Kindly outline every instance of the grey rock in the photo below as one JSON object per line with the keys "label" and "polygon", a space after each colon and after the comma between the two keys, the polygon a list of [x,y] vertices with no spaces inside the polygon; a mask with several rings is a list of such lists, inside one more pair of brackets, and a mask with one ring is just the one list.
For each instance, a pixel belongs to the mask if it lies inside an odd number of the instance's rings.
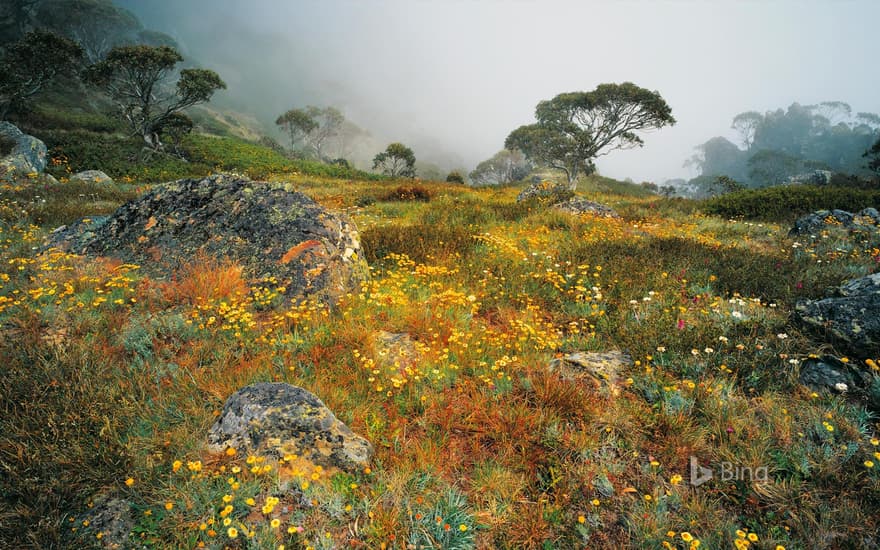
{"label": "grey rock", "polygon": [[369,441],[357,435],[337,418],[315,395],[301,388],[283,383],[258,383],[246,387],[233,394],[224,405],[222,413],[210,430],[208,436],[209,449],[220,452],[230,447],[280,459],[289,454],[294,454],[322,467],[335,467],[350,472],[358,471],[367,466],[373,453],[373,448]]}
{"label": "grey rock", "polygon": [[868,371],[851,362],[844,362],[832,355],[825,355],[819,358],[809,358],[802,363],[799,378],[801,383],[814,390],[847,395],[851,397],[867,399],[869,407],[875,410],[880,410],[880,397],[872,391],[873,377]]}
{"label": "grey rock", "polygon": [[861,358],[877,357],[880,353],[880,273],[848,281],[839,287],[833,296],[820,300],[808,300],[797,302],[794,313],[795,320],[822,336],[839,345],[851,353]]}
{"label": "grey rock", "polygon": [[532,199],[549,199],[555,202],[559,200],[563,200],[570,197],[572,193],[567,186],[552,182],[540,180],[536,182],[534,181],[519,193],[516,200],[520,202]]}
{"label": "grey rock", "polygon": [[80,181],[85,183],[102,184],[112,184],[113,180],[105,173],[99,170],[87,170],[75,174],[70,177],[70,181]]}
{"label": "grey rock", "polygon": [[615,396],[619,394],[623,379],[621,375],[622,371],[632,365],[633,361],[630,355],[621,351],[614,350],[605,352],[574,352],[551,360],[548,366],[548,371],[557,373],[565,380],[584,380],[591,381],[598,387],[605,385],[610,389],[611,394]]}
{"label": "grey rock", "polygon": [[47,165],[47,146],[40,140],[22,132],[11,123],[3,121],[0,125],[0,136],[13,143],[12,151],[0,160],[0,179],[7,181],[12,181],[32,173],[42,173]]}
{"label": "grey rock", "polygon": [[880,222],[880,215],[875,208],[867,208],[855,214],[838,209],[832,210],[820,210],[799,218],[789,232],[789,236],[796,236],[815,235],[832,227],[838,227],[846,229],[869,230],[876,230]]}
{"label": "grey rock", "polygon": [[86,224],[78,223],[52,233],[47,245],[78,254],[115,257],[141,266],[142,271],[153,277],[162,278],[200,257],[231,260],[241,265],[249,278],[258,280],[273,277],[285,288],[285,297],[294,303],[311,297],[330,305],[336,303],[340,296],[356,288],[368,275],[356,227],[346,216],[329,212],[304,194],[287,190],[284,185],[253,181],[239,176],[217,175],[201,179],[185,179],[155,187],[145,195],[122,206],[108,218]]}
{"label": "grey rock", "polygon": [[575,215],[589,214],[602,217],[619,218],[620,216],[611,208],[605,205],[588,200],[581,197],[573,197],[567,200],[555,203],[552,207],[558,210]]}
{"label": "grey rock", "polygon": [[113,549],[132,548],[133,546],[130,542],[130,535],[134,527],[134,522],[131,503],[126,500],[115,498],[105,499],[97,501],[83,519],[89,522],[89,531],[95,534],[101,532],[100,546],[107,549]]}

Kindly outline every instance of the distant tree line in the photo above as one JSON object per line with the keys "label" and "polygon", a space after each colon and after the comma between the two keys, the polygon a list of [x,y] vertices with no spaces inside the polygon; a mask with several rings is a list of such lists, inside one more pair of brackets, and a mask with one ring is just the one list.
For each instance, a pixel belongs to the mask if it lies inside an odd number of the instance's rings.
{"label": "distant tree line", "polygon": [[781,109],[764,113],[749,111],[735,115],[731,126],[739,135],[741,147],[723,137],[715,137],[696,147],[697,153],[684,163],[697,169],[700,175],[687,183],[699,195],[717,194],[737,187],[718,179],[723,175],[741,187],[758,188],[794,181],[809,181],[813,172],[820,171],[866,177],[877,171],[876,153],[871,154],[872,146],[880,140],[880,116],[873,113],[853,113],[849,104],[839,101],[831,101],[807,106],[794,103],[785,110]]}

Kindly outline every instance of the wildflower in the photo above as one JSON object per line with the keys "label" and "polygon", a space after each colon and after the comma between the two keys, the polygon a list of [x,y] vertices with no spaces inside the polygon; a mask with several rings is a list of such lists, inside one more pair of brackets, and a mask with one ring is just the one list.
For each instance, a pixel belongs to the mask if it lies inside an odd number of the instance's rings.
{"label": "wildflower", "polygon": [[273,528],[278,528],[280,525],[280,519],[276,518],[272,520],[271,519],[270,526]]}
{"label": "wildflower", "polygon": [[172,470],[173,472],[177,472],[181,467],[183,463],[179,460],[175,460],[172,465]]}
{"label": "wildflower", "polygon": [[578,523],[583,524],[584,524],[586,520],[584,515],[579,515],[577,519]]}
{"label": "wildflower", "polygon": [[125,480],[125,485],[130,487],[134,485],[135,481],[133,478],[130,477]]}
{"label": "wildflower", "polygon": [[227,531],[228,536],[233,539],[237,538],[238,534],[238,530],[234,527],[230,527]]}
{"label": "wildflower", "polygon": [[864,465],[868,468],[873,468],[874,466],[874,462],[870,460],[866,460],[865,462],[864,460]]}
{"label": "wildflower", "polygon": [[754,533],[749,533],[747,539],[752,542],[757,542],[758,540],[758,536]]}
{"label": "wildflower", "polygon": [[462,532],[465,532],[469,529],[468,528],[466,525],[462,524],[459,526],[459,530]]}
{"label": "wildflower", "polygon": [[679,485],[682,481],[682,476],[678,474],[674,474],[670,479],[670,483],[673,485]]}
{"label": "wildflower", "polygon": [[775,550],[786,550],[784,546],[780,545],[777,545],[775,548]]}
{"label": "wildflower", "polygon": [[682,532],[680,535],[683,541],[687,542],[691,542],[693,540],[693,536],[688,532]]}
{"label": "wildflower", "polygon": [[871,438],[870,440],[870,444],[873,446],[877,446],[880,445],[880,439],[876,438]]}
{"label": "wildflower", "polygon": [[237,451],[236,450],[236,449],[232,447],[228,447],[225,452],[227,456],[235,456]]}
{"label": "wildflower", "polygon": [[600,504],[600,500],[598,499],[593,499],[591,502],[592,505],[595,506],[599,506]]}

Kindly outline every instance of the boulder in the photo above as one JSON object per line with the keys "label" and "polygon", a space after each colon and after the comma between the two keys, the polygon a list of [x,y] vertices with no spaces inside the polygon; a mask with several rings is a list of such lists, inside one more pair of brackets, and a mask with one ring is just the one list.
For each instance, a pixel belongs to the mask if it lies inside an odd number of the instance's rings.
{"label": "boulder", "polygon": [[585,214],[603,217],[619,218],[620,216],[611,208],[605,205],[588,200],[581,197],[571,197],[570,199],[555,203],[552,207],[558,210],[575,215],[580,215]]}
{"label": "boulder", "polygon": [[583,380],[590,381],[598,387],[606,384],[614,396],[618,395],[623,379],[621,375],[622,371],[634,364],[631,356],[621,351],[614,350],[606,352],[575,352],[555,358],[549,363],[548,368],[549,372],[557,372],[565,380]]}
{"label": "boulder", "polygon": [[105,173],[99,170],[86,170],[75,174],[70,177],[70,181],[80,181],[85,183],[98,184],[112,184],[113,180]]}
{"label": "boulder", "polygon": [[860,398],[866,398],[868,401],[867,405],[874,410],[880,410],[880,395],[872,390],[873,376],[866,370],[850,362],[844,362],[832,355],[825,355],[821,357],[811,357],[802,363],[799,376],[800,382],[815,391],[825,391]]}
{"label": "boulder", "polygon": [[865,230],[876,230],[880,223],[880,214],[875,208],[866,208],[855,214],[842,210],[820,210],[799,218],[789,232],[789,236],[815,235],[831,227],[838,227],[846,229]]}
{"label": "boulder", "polygon": [[820,300],[808,300],[800,301],[796,304],[794,313],[795,319],[805,326],[844,348],[847,352],[863,358],[875,358],[880,356],[880,273],[848,281],[839,287],[833,296]]}
{"label": "boulder", "polygon": [[337,418],[315,395],[301,388],[283,383],[257,383],[239,390],[226,401],[220,416],[211,428],[208,435],[208,443],[211,450],[220,452],[230,447],[239,450],[279,459],[292,453],[321,467],[335,467],[350,472],[358,471],[367,466],[373,453],[373,448],[369,441],[357,435]]}
{"label": "boulder", "polygon": [[88,521],[88,530],[94,534],[101,533],[99,546],[106,549],[120,549],[133,547],[129,542],[129,538],[134,526],[134,521],[132,513],[132,505],[129,501],[117,498],[105,498],[96,502],[83,519]]}
{"label": "boulder", "polygon": [[127,263],[139,264],[143,272],[158,278],[167,277],[182,266],[201,257],[230,259],[242,266],[247,276],[257,280],[273,277],[285,288],[286,299],[296,302],[312,297],[332,305],[342,295],[358,287],[368,274],[356,228],[347,217],[329,212],[302,193],[289,191],[285,185],[254,181],[235,175],[216,175],[200,179],[185,179],[155,187],[145,195],[122,206],[108,218],[76,223],[53,232],[47,245],[78,254],[116,257]]}
{"label": "boulder", "polygon": [[42,173],[47,164],[47,147],[42,141],[32,136],[23,133],[11,123],[3,121],[0,125],[0,138],[12,144],[10,152],[0,160],[0,180],[9,181],[34,173]]}
{"label": "boulder", "polygon": [[567,199],[572,196],[572,192],[567,186],[549,181],[534,181],[517,195],[517,202],[533,199],[550,199],[555,201]]}

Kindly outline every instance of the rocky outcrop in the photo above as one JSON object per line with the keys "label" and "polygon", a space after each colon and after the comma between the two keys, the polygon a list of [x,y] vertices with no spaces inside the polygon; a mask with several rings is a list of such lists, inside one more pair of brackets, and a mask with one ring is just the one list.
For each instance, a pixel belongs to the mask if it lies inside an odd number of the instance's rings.
{"label": "rocky outcrop", "polygon": [[845,349],[848,353],[865,358],[874,358],[880,355],[880,273],[849,281],[840,286],[833,296],[820,300],[805,300],[797,303],[794,312],[795,319],[810,329]]}
{"label": "rocky outcrop", "polygon": [[820,210],[799,218],[795,223],[788,235],[793,236],[815,235],[832,227],[838,227],[846,229],[863,230],[876,230],[880,224],[880,213],[874,208],[866,208],[855,214],[839,209],[831,210]]}
{"label": "rocky outcrop", "polygon": [[350,472],[361,470],[367,465],[373,453],[373,447],[367,440],[357,435],[337,418],[315,395],[301,388],[283,383],[258,383],[246,387],[233,394],[226,402],[220,416],[210,430],[207,443],[211,449],[219,452],[231,447],[235,449],[277,458],[292,454],[324,467],[335,467]]}
{"label": "rocky outcrop", "polygon": [[71,182],[76,181],[92,184],[112,184],[113,180],[105,173],[99,170],[87,170],[74,174],[69,178]]}
{"label": "rocky outcrop", "polygon": [[570,214],[577,215],[585,214],[603,217],[619,218],[620,216],[611,208],[605,205],[588,200],[581,197],[573,197],[571,198],[554,204],[553,208]]}
{"label": "rocky outcrop", "polygon": [[868,406],[874,410],[880,410],[880,393],[872,391],[873,376],[866,370],[850,362],[845,362],[831,355],[826,355],[821,357],[812,357],[804,361],[801,366],[799,379],[801,383],[816,391],[823,391],[866,399]]}
{"label": "rocky outcrop", "polygon": [[147,194],[122,206],[109,217],[80,222],[54,231],[48,245],[79,254],[113,257],[140,265],[143,272],[155,277],[166,277],[180,267],[201,257],[226,258],[239,263],[251,279],[275,278],[285,289],[285,296],[295,302],[312,296],[326,303],[335,303],[340,296],[356,288],[368,273],[356,228],[347,217],[329,212],[302,193],[289,191],[283,184],[258,182],[234,175],[216,175],[201,179],[187,179],[155,187]]}
{"label": "rocky outcrop", "polygon": [[623,379],[621,375],[622,371],[633,364],[632,358],[626,353],[616,350],[605,352],[577,352],[554,358],[547,367],[550,372],[557,372],[563,379],[587,381],[594,383],[598,388],[607,385],[612,395],[618,396]]}
{"label": "rocky outcrop", "polygon": [[35,173],[42,173],[47,164],[47,147],[42,141],[32,136],[25,134],[12,124],[4,121],[0,123],[0,138],[12,144],[10,152],[0,160],[0,180],[11,181]]}

